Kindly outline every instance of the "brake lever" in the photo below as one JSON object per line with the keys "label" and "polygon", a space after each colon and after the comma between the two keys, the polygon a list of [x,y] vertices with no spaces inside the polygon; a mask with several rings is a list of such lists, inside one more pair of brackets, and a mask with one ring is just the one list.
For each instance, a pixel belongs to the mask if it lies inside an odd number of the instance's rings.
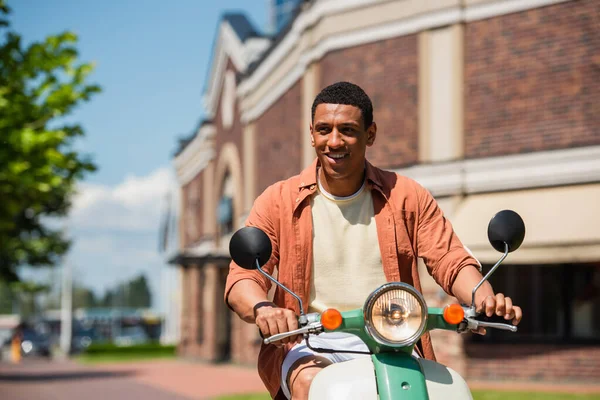
{"label": "brake lever", "polygon": [[495,315],[488,317],[483,313],[477,313],[474,308],[463,306],[465,313],[465,319],[459,326],[458,331],[462,333],[468,330],[477,330],[481,327],[486,328],[491,328],[510,331],[513,332],[517,332],[517,326],[507,323],[504,317]]}
{"label": "brake lever", "polygon": [[274,335],[264,339],[263,343],[267,345],[289,337],[297,335],[310,334],[319,334],[323,332],[323,328],[320,322],[316,323],[309,324],[304,327],[295,330]]}
{"label": "brake lever", "polygon": [[517,332],[518,329],[517,326],[508,323],[502,322],[498,322],[482,321],[472,317],[466,317],[466,325],[464,322],[459,327],[459,331],[463,332],[467,330],[477,330],[481,327],[487,328],[491,328],[510,331],[513,332]]}

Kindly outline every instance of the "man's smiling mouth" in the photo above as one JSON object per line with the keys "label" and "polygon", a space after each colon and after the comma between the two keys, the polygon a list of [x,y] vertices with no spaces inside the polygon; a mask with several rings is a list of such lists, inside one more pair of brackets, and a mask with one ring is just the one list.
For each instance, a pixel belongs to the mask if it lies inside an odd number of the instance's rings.
{"label": "man's smiling mouth", "polygon": [[330,159],[334,161],[340,161],[348,157],[350,155],[347,153],[329,153],[325,155]]}

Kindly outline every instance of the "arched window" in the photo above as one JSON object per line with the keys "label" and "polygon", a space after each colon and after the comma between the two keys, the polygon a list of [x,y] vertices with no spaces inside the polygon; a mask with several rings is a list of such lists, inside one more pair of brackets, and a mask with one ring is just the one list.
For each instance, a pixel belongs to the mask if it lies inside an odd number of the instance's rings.
{"label": "arched window", "polygon": [[223,181],[221,197],[218,204],[217,215],[217,219],[219,226],[220,235],[226,235],[232,233],[234,229],[234,219],[233,196],[233,181],[230,173],[227,173]]}

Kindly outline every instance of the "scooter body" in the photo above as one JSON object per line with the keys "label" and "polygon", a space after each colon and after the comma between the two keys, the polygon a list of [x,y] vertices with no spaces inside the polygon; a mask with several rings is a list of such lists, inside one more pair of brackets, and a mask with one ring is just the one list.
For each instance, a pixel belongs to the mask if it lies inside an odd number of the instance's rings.
{"label": "scooter body", "polygon": [[[309,400],[321,400],[325,399],[338,400],[379,400],[378,389],[374,363],[380,362],[369,357],[365,357],[345,362],[333,364],[322,370],[313,380],[310,391]],[[428,398],[432,400],[468,400],[472,398],[468,385],[462,377],[455,371],[433,361],[401,354],[400,357],[411,357],[418,365],[422,379],[415,386],[421,386],[424,381],[426,393],[416,391],[406,378],[402,370],[395,378],[388,382],[391,387],[399,391],[398,397],[404,399],[423,399]]]}
{"label": "scooter body", "polygon": [[[370,333],[365,322],[365,313],[363,308],[340,313],[341,320],[336,328],[328,331],[351,333],[361,338],[369,348],[370,354],[346,362],[333,364],[323,369],[313,380],[309,395],[310,400],[334,399],[425,400],[459,400],[472,399],[468,386],[463,378],[455,371],[439,363],[414,356],[414,342],[402,347],[396,347],[378,342]],[[427,308],[424,330],[419,335],[426,331],[440,329],[457,331],[467,329],[468,325],[461,316],[460,321],[448,321],[444,314],[447,308]],[[417,293],[415,289],[403,283],[390,283],[382,287],[406,288]],[[454,309],[458,308],[464,311],[460,306],[454,304]],[[314,315],[308,318],[314,320]]]}

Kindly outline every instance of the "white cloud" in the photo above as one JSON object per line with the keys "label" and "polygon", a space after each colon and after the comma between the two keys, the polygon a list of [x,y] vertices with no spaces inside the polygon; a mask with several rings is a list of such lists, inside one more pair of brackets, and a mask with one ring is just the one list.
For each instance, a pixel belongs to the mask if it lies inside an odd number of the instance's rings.
{"label": "white cloud", "polygon": [[87,286],[93,288],[100,293],[116,284],[127,280],[142,273],[148,278],[152,287],[155,291],[154,295],[158,296],[157,290],[159,286],[158,278],[162,269],[174,267],[166,265],[163,254],[157,252],[157,239],[155,234],[140,234],[134,233],[114,234],[99,232],[86,232],[75,236],[74,244],[69,255],[69,260],[79,280]]}
{"label": "white cloud", "polygon": [[74,269],[74,274],[79,282],[93,289],[99,294],[121,282],[128,280],[142,273],[148,278],[154,299],[154,306],[161,306],[161,276],[174,272],[174,267],[166,264],[164,255],[158,251],[158,232],[165,210],[167,192],[173,196],[171,203],[175,209],[178,204],[178,193],[176,180],[172,168],[162,167],[143,177],[129,176],[120,183],[114,186],[94,184],[82,184],[73,200],[73,205],[68,220],[68,234],[73,240],[73,245],[68,255],[68,261]]}
{"label": "white cloud", "polygon": [[128,231],[140,231],[157,230],[161,219],[161,214],[164,210],[167,193],[175,194],[177,192],[174,174],[170,168],[163,167],[156,170],[147,176],[141,177],[129,176],[121,183],[113,187],[95,184],[82,184],[79,189],[79,193],[75,196],[69,220],[70,230],[74,228],[95,229],[112,229]]}

